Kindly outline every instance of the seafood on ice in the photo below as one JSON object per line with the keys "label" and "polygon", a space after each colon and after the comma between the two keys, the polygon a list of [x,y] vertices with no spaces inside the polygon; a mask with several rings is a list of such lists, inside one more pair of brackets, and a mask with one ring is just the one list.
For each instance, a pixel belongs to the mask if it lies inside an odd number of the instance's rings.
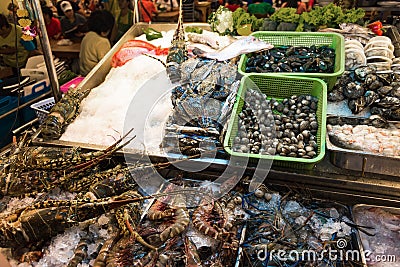
{"label": "seafood on ice", "polygon": [[168,48],[161,48],[160,46],[156,46],[148,42],[140,40],[130,40],[122,45],[120,49],[113,55],[112,60],[112,67],[119,67],[123,65],[130,60],[140,55],[148,53],[158,55],[167,55],[168,51]]}
{"label": "seafood on ice", "polygon": [[256,38],[252,36],[248,36],[235,41],[221,50],[214,52],[210,52],[200,53],[199,56],[204,57],[211,59],[215,59],[219,61],[223,61],[234,58],[243,54],[261,51],[270,49],[274,47],[274,46],[270,44]]}
{"label": "seafood on ice", "polygon": [[333,144],[346,149],[357,150],[379,154],[387,156],[400,156],[400,130],[396,128],[390,128],[388,129],[365,125],[360,125],[354,126],[346,124],[344,125],[332,125],[328,124],[327,127],[328,133],[330,140]]}
{"label": "seafood on ice", "polygon": [[[400,265],[399,258],[400,260],[400,249],[398,240],[400,239],[400,210],[397,209],[365,205],[367,206],[355,206],[353,209],[354,219],[357,224],[373,228],[367,232],[373,235],[368,235],[364,232],[360,232],[360,236],[364,250],[366,252],[367,261],[368,265],[372,265],[378,267],[384,267],[388,266],[393,267],[399,267]],[[386,259],[381,261],[378,259]]]}
{"label": "seafood on ice", "polygon": [[189,41],[194,43],[198,43],[205,44],[209,46],[214,49],[218,50],[223,48],[227,46],[232,43],[235,39],[233,37],[225,36],[219,36],[217,33],[208,31],[203,31],[202,34],[194,33],[188,33],[187,36]]}

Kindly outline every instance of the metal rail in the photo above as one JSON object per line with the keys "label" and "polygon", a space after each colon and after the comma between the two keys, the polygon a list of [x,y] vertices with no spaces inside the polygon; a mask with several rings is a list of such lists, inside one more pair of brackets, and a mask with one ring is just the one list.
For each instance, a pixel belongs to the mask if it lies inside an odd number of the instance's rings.
{"label": "metal rail", "polygon": [[40,4],[40,0],[32,0],[32,7],[36,17],[39,30],[39,36],[42,46],[42,50],[44,54],[44,58],[49,77],[50,82],[54,98],[56,103],[61,99],[61,94],[59,89],[59,85],[57,75],[50,44],[47,33],[44,19]]}

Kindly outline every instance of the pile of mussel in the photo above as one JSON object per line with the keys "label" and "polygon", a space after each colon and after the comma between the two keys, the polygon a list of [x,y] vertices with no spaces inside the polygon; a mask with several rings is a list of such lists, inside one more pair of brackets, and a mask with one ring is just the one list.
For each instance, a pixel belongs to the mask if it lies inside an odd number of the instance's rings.
{"label": "pile of mussel", "polygon": [[304,158],[308,159],[316,157],[318,152],[317,138],[318,124],[316,113],[318,102],[316,97],[309,95],[294,95],[281,101],[274,99],[267,99],[266,95],[257,90],[249,89],[246,93],[242,110],[239,115],[237,136],[234,138],[232,149],[237,152],[267,155],[275,155]]}
{"label": "pile of mussel", "polygon": [[372,114],[379,115],[385,119],[390,120],[400,120],[400,82],[396,74],[377,74],[375,68],[371,66],[364,66],[354,69],[356,70],[345,71],[334,87],[333,91],[328,94],[328,101],[341,101],[347,98],[348,102],[348,105],[353,114],[357,114],[369,107]]}
{"label": "pile of mussel", "polygon": [[247,73],[286,72],[296,72],[319,73],[333,73],[335,64],[335,49],[325,46],[318,47],[314,45],[308,47],[301,46],[297,47],[293,46],[285,46],[275,47],[269,50],[250,54],[247,59],[245,67],[245,72]]}

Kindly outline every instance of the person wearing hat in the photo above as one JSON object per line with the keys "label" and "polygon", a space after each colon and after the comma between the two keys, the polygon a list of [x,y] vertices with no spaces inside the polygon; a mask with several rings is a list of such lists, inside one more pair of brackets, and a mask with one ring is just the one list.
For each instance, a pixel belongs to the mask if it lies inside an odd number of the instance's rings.
{"label": "person wearing hat", "polygon": [[70,39],[82,38],[84,35],[86,22],[86,18],[80,14],[74,12],[73,8],[70,2],[66,0],[60,3],[60,7],[63,13],[64,13],[64,17],[62,17],[60,21],[61,23],[61,27],[63,35],[67,38]]}

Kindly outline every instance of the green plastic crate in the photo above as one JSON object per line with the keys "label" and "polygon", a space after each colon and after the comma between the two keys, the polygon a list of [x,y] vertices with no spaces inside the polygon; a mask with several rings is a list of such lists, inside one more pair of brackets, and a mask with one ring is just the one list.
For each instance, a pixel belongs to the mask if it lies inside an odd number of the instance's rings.
{"label": "green plastic crate", "polygon": [[[257,74],[251,74],[243,77],[233,109],[224,141],[224,148],[227,153],[233,156],[245,157],[252,161],[263,159],[273,160],[273,165],[299,169],[312,169],[316,163],[322,160],[325,154],[326,117],[327,99],[327,86],[322,80],[314,78],[286,76],[279,75],[275,76],[270,75],[268,76]],[[236,152],[231,149],[234,139],[237,135],[238,127],[238,116],[242,110],[245,94],[248,88],[254,88],[255,84],[261,91],[266,94],[267,98],[271,98],[282,99],[287,98],[293,95],[304,95],[308,94],[318,98],[317,112],[316,112],[318,124],[317,138],[318,152],[317,156],[311,159],[297,158],[274,155],[276,156]]]}
{"label": "green plastic crate", "polygon": [[[305,32],[287,32],[265,31],[258,31],[251,34],[251,35],[275,46],[309,46],[314,45],[319,46],[326,45],[335,49],[335,64],[333,73],[315,73],[293,72],[280,72],[279,75],[289,76],[319,78],[325,81],[328,85],[328,89],[331,90],[335,84],[337,78],[341,76],[345,69],[345,58],[344,39],[342,35],[335,33]],[[239,73],[244,74],[251,74],[245,72],[246,62],[248,57],[245,53],[241,57],[238,68]],[[277,75],[278,73],[264,73],[261,75]]]}

